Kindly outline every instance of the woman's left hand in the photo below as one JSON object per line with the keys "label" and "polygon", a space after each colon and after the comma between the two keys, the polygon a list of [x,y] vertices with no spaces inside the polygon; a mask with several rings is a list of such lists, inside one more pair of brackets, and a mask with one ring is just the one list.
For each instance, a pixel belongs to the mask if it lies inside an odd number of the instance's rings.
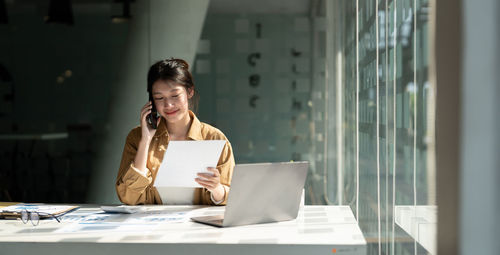
{"label": "woman's left hand", "polygon": [[223,199],[225,191],[220,182],[220,175],[219,171],[215,168],[210,167],[206,169],[212,173],[200,173],[196,174],[199,176],[195,179],[196,182],[211,192],[214,200],[219,201]]}

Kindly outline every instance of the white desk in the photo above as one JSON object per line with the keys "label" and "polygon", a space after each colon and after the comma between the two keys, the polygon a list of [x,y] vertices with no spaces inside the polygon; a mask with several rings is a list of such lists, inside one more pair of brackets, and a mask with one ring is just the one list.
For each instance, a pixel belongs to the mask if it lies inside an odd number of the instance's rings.
{"label": "white desk", "polygon": [[395,223],[397,224],[426,249],[431,254],[436,254],[437,248],[437,206],[395,206]]}
{"label": "white desk", "polygon": [[[219,214],[224,207],[174,206],[147,206],[145,214],[113,214],[104,214],[98,207],[83,207],[65,216],[60,224],[53,220],[44,220],[34,227],[29,223],[23,224],[21,220],[0,220],[0,254],[48,254],[52,255],[65,254],[124,254],[144,255],[155,254],[269,254],[308,254],[366,254],[366,242],[349,206],[306,206],[301,209],[296,220],[275,223],[226,228],[218,228],[182,219],[193,216]],[[137,224],[138,219],[144,223]]]}

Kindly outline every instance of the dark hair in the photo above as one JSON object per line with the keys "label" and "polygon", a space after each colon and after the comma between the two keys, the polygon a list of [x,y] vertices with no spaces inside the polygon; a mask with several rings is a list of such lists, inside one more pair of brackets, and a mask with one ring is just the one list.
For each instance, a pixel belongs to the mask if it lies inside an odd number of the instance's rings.
{"label": "dark hair", "polygon": [[189,107],[191,110],[196,112],[198,104],[199,98],[198,92],[195,88],[194,82],[191,74],[189,71],[189,65],[185,60],[179,59],[170,58],[165,60],[159,61],[152,65],[148,71],[147,80],[147,92],[152,94],[152,86],[156,81],[161,80],[166,82],[170,81],[182,85],[185,89],[189,93],[191,89],[194,93],[193,96],[189,101]]}

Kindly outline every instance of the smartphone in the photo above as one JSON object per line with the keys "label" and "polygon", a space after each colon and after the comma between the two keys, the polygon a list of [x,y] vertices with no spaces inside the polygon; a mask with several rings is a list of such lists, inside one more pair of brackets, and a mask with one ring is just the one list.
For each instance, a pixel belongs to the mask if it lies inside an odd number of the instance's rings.
{"label": "smartphone", "polygon": [[152,108],[151,113],[147,116],[146,117],[147,122],[150,127],[154,129],[157,129],[157,122],[159,117],[157,112],[156,108],[152,95],[152,93],[149,93],[149,101],[153,102],[152,103]]}

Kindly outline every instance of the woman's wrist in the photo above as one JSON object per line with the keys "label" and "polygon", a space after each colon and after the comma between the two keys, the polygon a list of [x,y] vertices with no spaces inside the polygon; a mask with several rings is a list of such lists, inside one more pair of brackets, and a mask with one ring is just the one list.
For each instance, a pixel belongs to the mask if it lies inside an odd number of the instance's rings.
{"label": "woman's wrist", "polygon": [[142,137],[140,141],[139,142],[139,146],[141,146],[141,145],[145,147],[143,148],[147,148],[145,149],[149,148],[150,143],[151,143],[152,138]]}
{"label": "woman's wrist", "polygon": [[225,194],[225,190],[222,184],[220,184],[211,192],[212,198],[216,201],[220,201],[224,199]]}
{"label": "woman's wrist", "polygon": [[134,160],[131,165],[132,167],[136,169],[137,173],[138,172],[142,175],[146,177],[148,176],[148,169],[144,166],[140,165],[136,165],[136,163]]}
{"label": "woman's wrist", "polygon": [[139,142],[136,155],[134,159],[134,164],[135,168],[139,169],[142,173],[147,174],[147,170],[146,166],[147,162],[147,157],[150,141],[141,138]]}

